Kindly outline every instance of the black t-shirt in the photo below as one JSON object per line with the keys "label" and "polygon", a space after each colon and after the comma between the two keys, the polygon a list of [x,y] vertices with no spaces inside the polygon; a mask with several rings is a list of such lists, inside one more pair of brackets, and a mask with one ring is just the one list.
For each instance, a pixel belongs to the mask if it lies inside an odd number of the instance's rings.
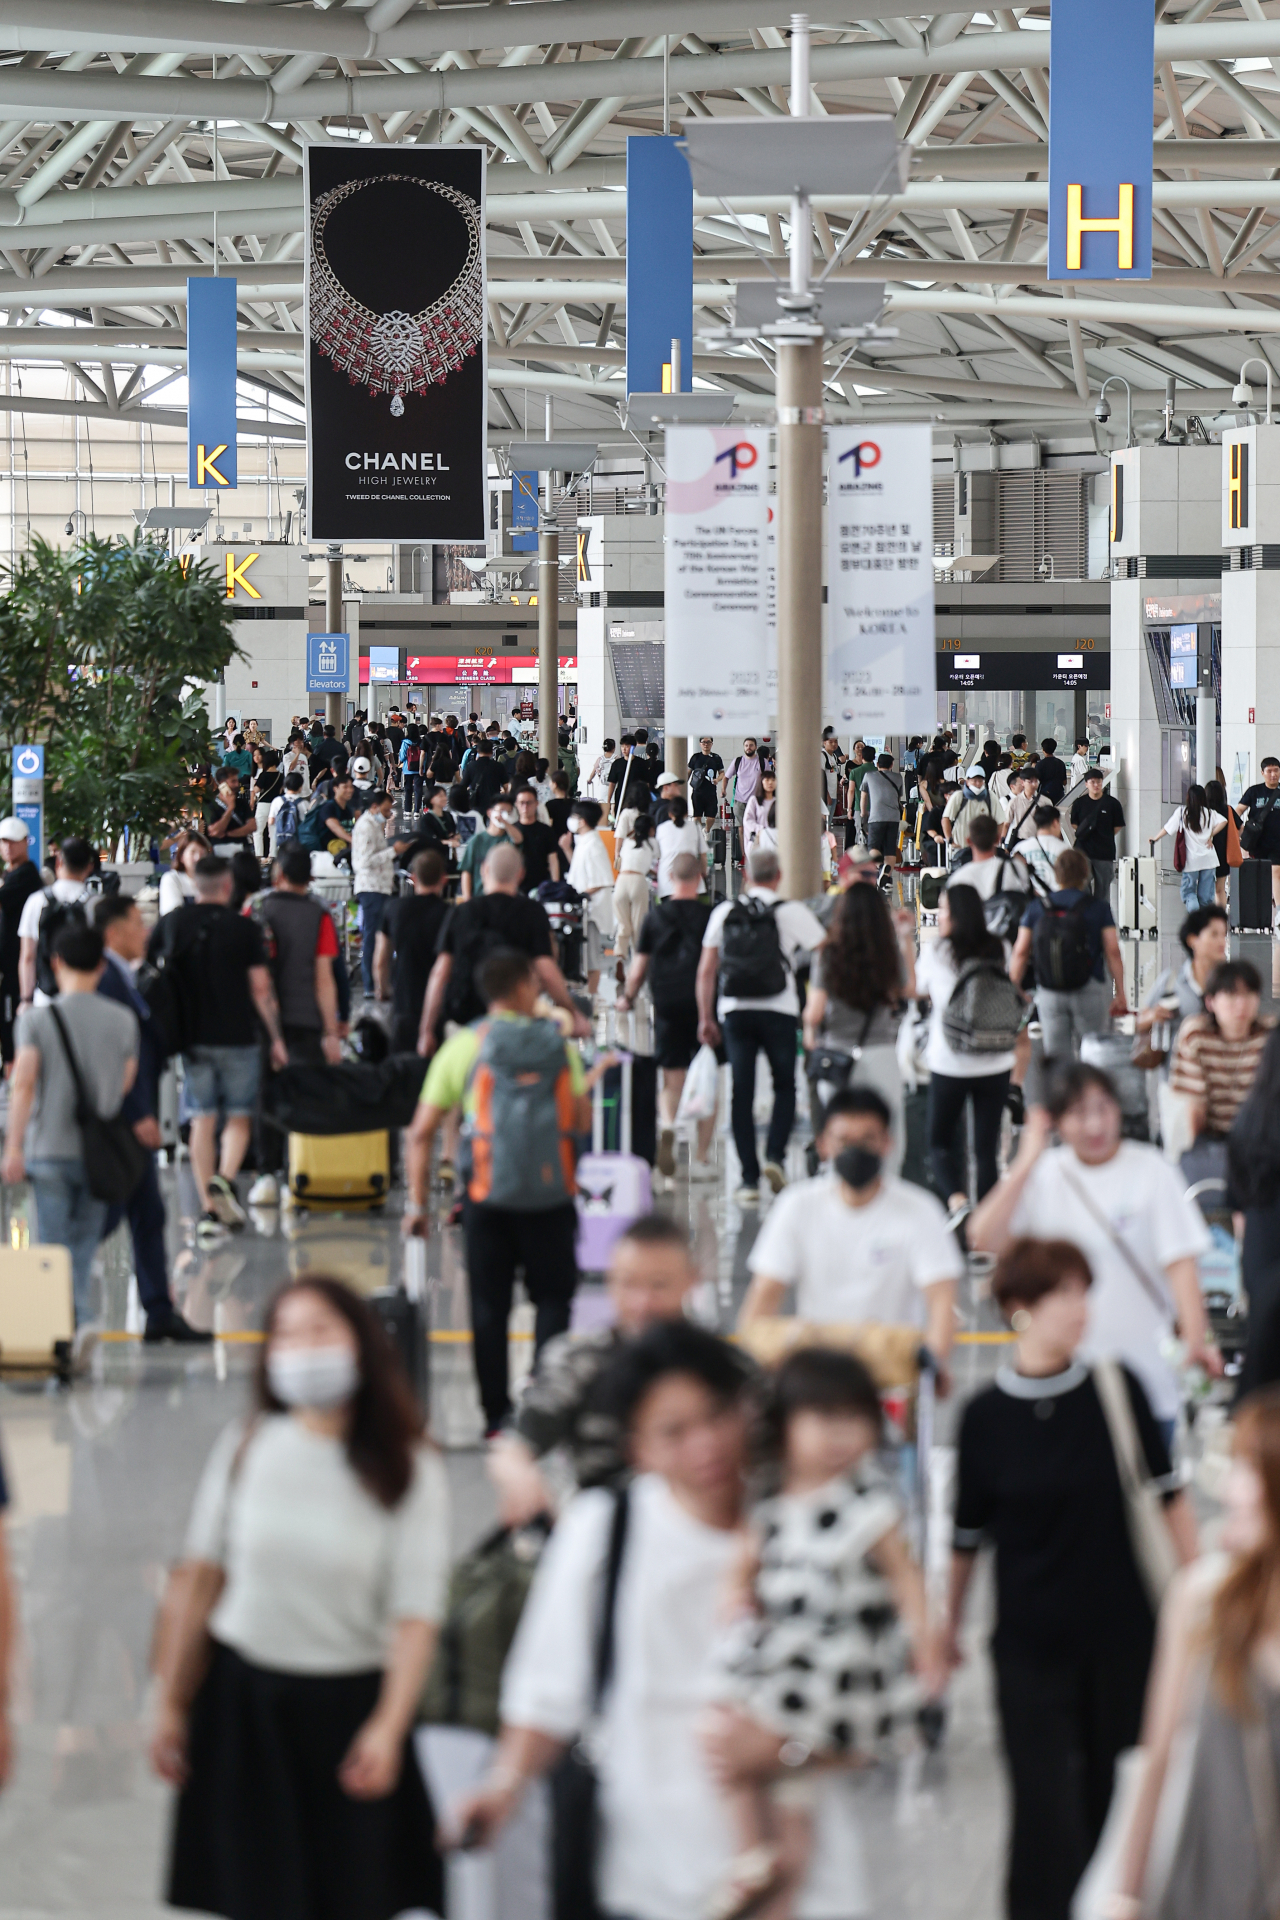
{"label": "black t-shirt", "polygon": [[492,758],[477,756],[467,768],[467,781],[471,795],[473,808],[484,816],[488,809],[501,790],[504,783],[504,774]]}
{"label": "black t-shirt", "polygon": [[689,774],[693,776],[692,799],[694,812],[701,814],[715,810],[718,797],[714,777],[724,771],[723,759],[717,754],[705,754],[700,751],[690,757],[688,762]]}
{"label": "black t-shirt", "polygon": [[713,908],[705,901],[668,898],[651,906],[641,925],[636,951],[649,957],[647,978],[655,1009],[669,1014],[696,1013],[696,978],[703,938]]}
{"label": "black t-shirt", "polygon": [[1043,756],[1038,762],[1037,771],[1039,782],[1039,797],[1041,801],[1056,804],[1060,802],[1065,792],[1067,777],[1066,764],[1055,755]]}
{"label": "black t-shirt", "polygon": [[331,739],[326,737],[321,742],[317,748],[315,754],[316,759],[324,765],[330,765],[335,759],[347,757],[347,748],[343,741],[335,737]]}
{"label": "black t-shirt", "polygon": [[34,861],[28,859],[12,869],[3,869],[4,877],[0,884],[0,973],[16,990],[20,953],[18,928],[23,908],[31,894],[41,890],[43,883],[40,872]]}
{"label": "black t-shirt", "polygon": [[[250,806],[246,792],[242,787],[237,793],[231,809],[232,818],[227,822],[225,831],[216,836],[216,841],[243,839],[247,842],[247,837],[237,831],[256,819],[254,811]],[[224,816],[226,809],[223,797],[217,794],[212,803],[210,827]]]}
{"label": "black t-shirt", "polygon": [[446,1017],[464,1025],[482,1016],[486,1010],[475,983],[475,970],[489,954],[501,948],[513,948],[532,957],[551,956],[552,946],[549,922],[542,907],[526,895],[493,893],[454,906],[443,924],[437,951],[451,955],[453,964],[445,1006]]}
{"label": "black t-shirt", "polygon": [[1280,786],[1273,790],[1262,783],[1255,783],[1242,793],[1239,804],[1240,808],[1250,808],[1249,821],[1262,820],[1262,833],[1260,842],[1253,856],[1280,864]]}
{"label": "black t-shirt", "polygon": [[1115,831],[1125,825],[1123,809],[1119,801],[1112,795],[1104,792],[1096,802],[1085,795],[1074,801],[1070,815],[1071,826],[1075,829],[1075,845],[1090,858],[1102,861],[1112,861],[1116,858]]}
{"label": "black t-shirt", "polygon": [[552,798],[546,805],[552,829],[558,843],[567,829],[567,820],[574,809],[575,803],[571,798]]}
{"label": "black t-shirt", "polygon": [[161,920],[150,938],[149,954],[164,953],[173,975],[182,1007],[184,1037],[188,1046],[256,1046],[259,1040],[260,1028],[248,981],[249,968],[268,965],[268,955],[262,931],[256,922],[217,903],[189,902]]}
{"label": "black t-shirt", "polygon": [[[1147,1650],[1155,1630],[1151,1608],[1135,1562],[1113,1446],[1093,1378],[1083,1366],[1075,1366],[1049,1383],[1012,1375],[1013,1392],[997,1383],[976,1395],[963,1412],[959,1436],[955,1547],[974,1552],[985,1538],[994,1544],[997,1609],[993,1648],[1060,1663],[1097,1648]],[[1126,1368],[1123,1373],[1142,1450],[1152,1479],[1167,1484],[1171,1477],[1169,1454],[1141,1384]]]}
{"label": "black t-shirt", "polygon": [[382,925],[393,947],[392,982],[393,1015],[396,1025],[416,1025],[420,1020],[429,976],[436,957],[441,928],[449,907],[441,895],[413,895],[392,897]]}
{"label": "black t-shirt", "polygon": [[525,874],[520,886],[525,893],[530,893],[541,883],[550,878],[548,856],[557,851],[557,836],[551,826],[536,820],[528,825],[520,825],[521,842],[519,848],[525,863]]}

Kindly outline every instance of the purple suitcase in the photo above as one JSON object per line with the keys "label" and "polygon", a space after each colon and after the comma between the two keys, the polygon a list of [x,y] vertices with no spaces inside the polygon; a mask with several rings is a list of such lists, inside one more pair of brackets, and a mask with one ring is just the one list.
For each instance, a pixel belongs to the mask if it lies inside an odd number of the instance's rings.
{"label": "purple suitcase", "polygon": [[648,1213],[652,1207],[651,1174],[647,1161],[631,1152],[631,1060],[625,1054],[622,1059],[622,1080],[620,1104],[620,1152],[603,1152],[598,1149],[603,1137],[602,1085],[598,1082],[593,1095],[593,1151],[580,1158],[576,1171],[579,1220],[576,1248],[577,1264],[582,1273],[601,1273],[607,1268],[615,1242],[636,1219]]}

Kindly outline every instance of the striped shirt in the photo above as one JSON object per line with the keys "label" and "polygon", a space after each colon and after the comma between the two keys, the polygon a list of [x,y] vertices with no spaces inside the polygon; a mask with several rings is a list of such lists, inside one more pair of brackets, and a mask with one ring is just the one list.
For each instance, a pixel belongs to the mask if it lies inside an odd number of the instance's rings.
{"label": "striped shirt", "polygon": [[1220,1031],[1210,1014],[1198,1014],[1184,1020],[1179,1029],[1170,1075],[1171,1089],[1204,1105],[1204,1131],[1211,1136],[1224,1137],[1248,1094],[1274,1021],[1260,1018],[1244,1041],[1230,1042]]}

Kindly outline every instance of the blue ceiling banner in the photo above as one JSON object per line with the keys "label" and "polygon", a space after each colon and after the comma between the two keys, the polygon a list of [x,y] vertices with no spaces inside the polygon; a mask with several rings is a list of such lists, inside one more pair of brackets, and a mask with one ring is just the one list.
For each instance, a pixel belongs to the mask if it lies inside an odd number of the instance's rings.
{"label": "blue ceiling banner", "polygon": [[187,281],[188,420],[189,487],[196,490],[237,488],[236,407],[236,360],[237,282],[234,276],[190,276]]}
{"label": "blue ceiling banner", "polygon": [[539,476],[537,472],[512,471],[512,528],[511,543],[513,553],[536,553],[538,548],[539,500]]}
{"label": "blue ceiling banner", "polygon": [[682,342],[682,389],[692,390],[693,285],[693,188],[688,163],[674,135],[629,135],[627,139],[626,288],[627,299],[626,382],[628,393],[656,393],[664,390],[663,369],[670,364],[673,337]]}
{"label": "blue ceiling banner", "polygon": [[1150,0],[1053,0],[1049,141],[1049,281],[1150,280],[1152,219],[1152,97],[1154,66],[1154,10]]}

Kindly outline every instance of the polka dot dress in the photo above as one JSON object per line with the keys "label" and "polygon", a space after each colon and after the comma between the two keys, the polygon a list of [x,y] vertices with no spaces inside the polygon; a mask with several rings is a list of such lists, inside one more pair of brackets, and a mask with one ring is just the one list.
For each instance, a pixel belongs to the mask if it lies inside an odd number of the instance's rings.
{"label": "polka dot dress", "polygon": [[752,1517],[761,1552],[755,1590],[758,1612],[735,1623],[719,1651],[716,1693],[733,1701],[762,1724],[822,1751],[871,1752],[914,1718],[920,1695],[909,1666],[910,1648],[887,1582],[867,1556],[899,1519],[899,1507],[878,1470],[867,1465],[806,1495],[779,1495],[758,1505]]}

